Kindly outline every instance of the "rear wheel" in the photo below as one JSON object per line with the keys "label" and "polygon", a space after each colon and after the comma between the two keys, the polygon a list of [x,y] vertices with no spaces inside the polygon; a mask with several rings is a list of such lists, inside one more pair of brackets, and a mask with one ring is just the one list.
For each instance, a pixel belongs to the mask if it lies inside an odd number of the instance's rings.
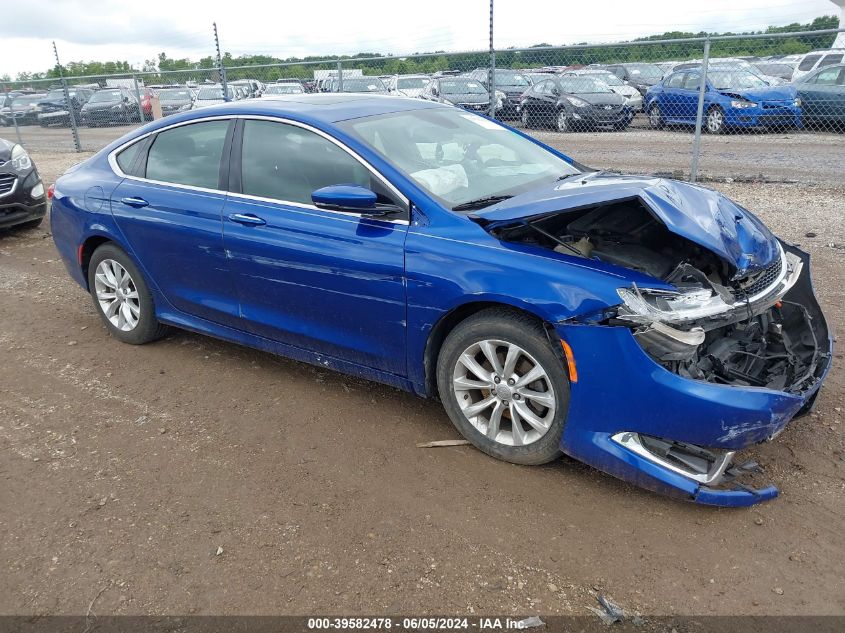
{"label": "rear wheel", "polygon": [[95,250],[89,263],[88,274],[89,287],[95,307],[112,335],[123,342],[131,344],[143,344],[160,338],[166,330],[156,319],[153,299],[148,287],[139,270],[125,252],[112,243],[101,245]]}
{"label": "rear wheel", "polygon": [[650,126],[654,129],[662,129],[665,125],[660,108],[656,103],[650,106],[648,110],[648,117]]}
{"label": "rear wheel", "polygon": [[447,412],[458,431],[477,448],[494,457],[513,463],[531,465],[542,464],[553,460],[560,455],[559,446],[569,402],[569,383],[559,356],[555,354],[541,325],[529,316],[506,309],[491,309],[478,313],[459,324],[446,339],[439,355],[437,369],[438,386],[441,399]]}

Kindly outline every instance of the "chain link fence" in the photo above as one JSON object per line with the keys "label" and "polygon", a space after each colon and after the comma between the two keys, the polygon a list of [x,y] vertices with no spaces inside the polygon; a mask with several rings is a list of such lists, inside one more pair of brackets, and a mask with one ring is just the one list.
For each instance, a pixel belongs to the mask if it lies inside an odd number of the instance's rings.
{"label": "chain link fence", "polygon": [[500,119],[594,167],[630,172],[666,175],[694,180],[708,178],[756,178],[840,183],[845,149],[845,50],[831,47],[839,30],[641,41],[627,43],[478,51],[391,56],[361,56],[327,60],[240,66],[231,65],[175,71],[140,72],[6,83],[2,86],[0,124],[15,128],[3,134],[33,149],[94,151],[148,120],[221,102],[314,92],[377,93],[450,103]]}

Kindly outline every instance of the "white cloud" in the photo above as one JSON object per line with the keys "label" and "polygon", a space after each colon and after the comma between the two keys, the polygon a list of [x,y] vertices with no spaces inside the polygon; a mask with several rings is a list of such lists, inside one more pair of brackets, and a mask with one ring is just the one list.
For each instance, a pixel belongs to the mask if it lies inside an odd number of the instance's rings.
{"label": "white cloud", "polygon": [[[418,51],[486,49],[488,40],[488,0],[427,0],[421,3],[373,0],[317,0],[313,2],[262,2],[255,0],[208,0],[202,3],[155,0],[110,2],[101,0],[29,0],[5,6],[0,31],[3,53],[0,57],[0,74],[45,70],[53,65],[51,40],[56,41],[62,61],[126,60],[136,67],[164,50],[171,57],[199,58],[213,54],[212,21],[218,22],[222,48],[234,54],[263,53],[281,57],[326,54],[353,54],[359,52],[406,53]],[[584,4],[549,0],[496,0],[496,47],[525,46],[542,42],[557,44],[622,40],[672,30],[744,31],[793,22],[806,22],[817,16],[836,13],[836,7],[827,0],[743,0],[710,0],[707,4],[659,0],[636,2],[629,0],[604,0],[588,11]]]}

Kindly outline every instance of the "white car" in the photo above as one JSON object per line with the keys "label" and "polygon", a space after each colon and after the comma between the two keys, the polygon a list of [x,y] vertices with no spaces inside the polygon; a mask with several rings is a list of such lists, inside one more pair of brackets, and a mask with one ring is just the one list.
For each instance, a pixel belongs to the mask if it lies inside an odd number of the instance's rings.
{"label": "white car", "polygon": [[426,87],[430,83],[431,78],[425,75],[393,75],[387,79],[386,84],[389,92],[399,96],[416,97],[420,97]]}
{"label": "white car", "polygon": [[[195,98],[191,109],[197,109],[226,102],[225,101],[222,85],[217,84],[215,85],[204,85],[200,87]],[[236,93],[232,86],[227,86],[228,100],[232,101],[236,100]]]}
{"label": "white car", "polygon": [[642,111],[643,103],[643,97],[639,90],[625,83],[617,76],[613,73],[603,69],[586,68],[582,69],[572,70],[562,73],[563,76],[590,76],[606,83],[613,92],[620,95],[625,98],[625,104],[635,112]]}
{"label": "white car", "polygon": [[794,81],[810,73],[819,68],[842,63],[845,58],[845,49],[841,48],[812,51],[803,55],[796,68],[791,79]]}

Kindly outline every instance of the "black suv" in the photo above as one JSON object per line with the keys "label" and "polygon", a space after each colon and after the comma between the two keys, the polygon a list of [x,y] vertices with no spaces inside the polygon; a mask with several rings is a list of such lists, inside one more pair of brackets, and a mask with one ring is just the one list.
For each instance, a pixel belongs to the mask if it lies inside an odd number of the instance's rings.
{"label": "black suv", "polygon": [[32,160],[22,146],[0,138],[0,229],[18,226],[33,228],[39,226],[46,212],[47,198],[43,183]]}
{"label": "black suv", "polygon": [[70,125],[70,109],[74,114],[78,124],[82,107],[90,98],[95,91],[87,88],[68,87],[68,92],[70,99],[70,108],[69,108],[62,88],[52,88],[39,104],[40,110],[38,121],[43,128],[52,125]]}

